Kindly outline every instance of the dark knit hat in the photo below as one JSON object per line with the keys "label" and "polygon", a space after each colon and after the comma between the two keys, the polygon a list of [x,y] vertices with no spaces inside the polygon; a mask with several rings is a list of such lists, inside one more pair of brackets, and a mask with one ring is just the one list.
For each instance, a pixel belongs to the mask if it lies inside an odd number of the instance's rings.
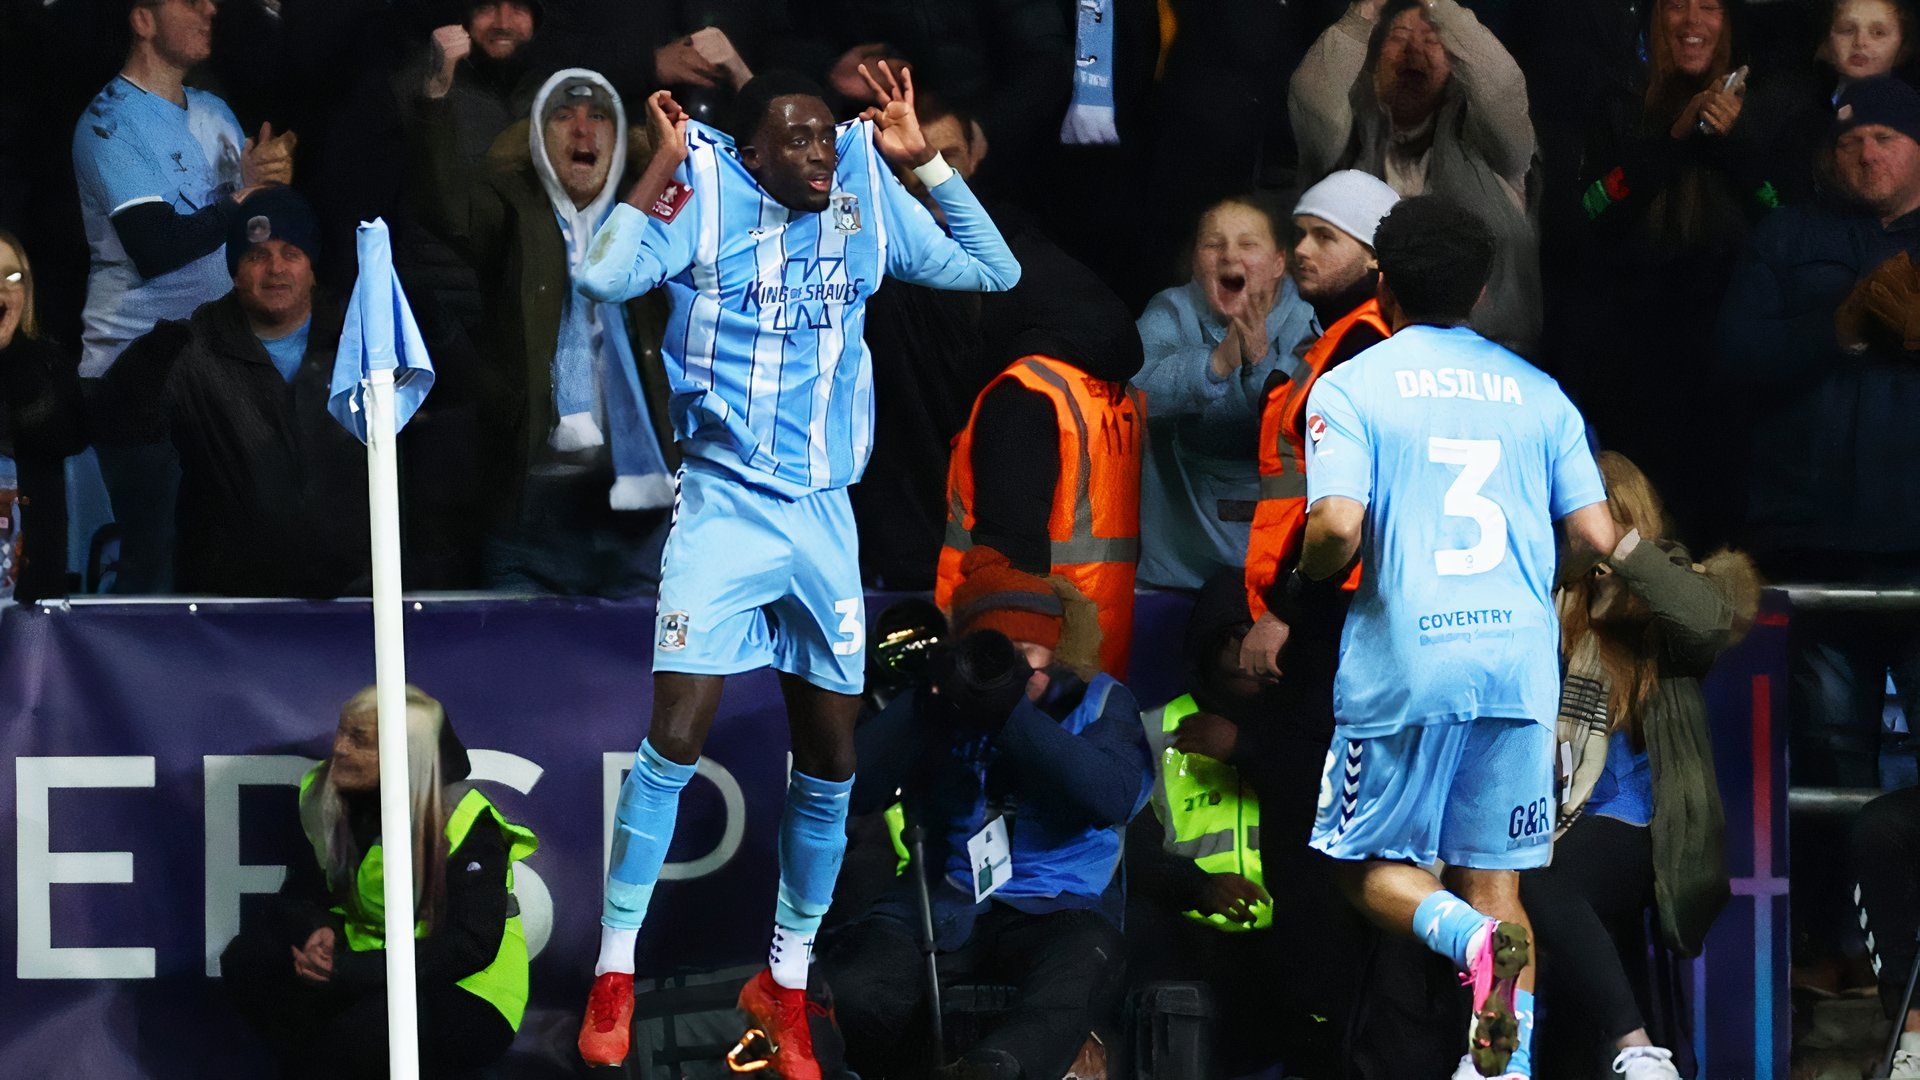
{"label": "dark knit hat", "polygon": [[978,546],[967,553],[962,564],[962,580],[952,595],[952,622],[958,635],[982,629],[997,630],[1011,640],[1030,642],[1053,650],[1059,643],[1065,618],[1064,604],[1046,579],[1017,570],[1006,556],[991,548]]}
{"label": "dark knit hat", "polygon": [[[429,9],[432,15],[432,22],[436,25],[456,24],[463,25],[469,20],[473,11],[498,0],[440,0]],[[544,3],[540,0],[511,0],[530,10],[537,30],[544,17]]]}
{"label": "dark knit hat", "polygon": [[250,249],[271,239],[278,239],[300,249],[311,262],[318,262],[320,254],[320,227],[315,213],[309,202],[292,187],[276,185],[254,193],[242,204],[229,229],[226,246],[226,260],[230,275],[236,275],[241,260]]}
{"label": "dark knit hat", "polygon": [[1920,92],[1901,79],[1891,76],[1881,76],[1850,83],[1838,98],[1831,137],[1836,140],[1847,132],[1862,126],[1874,125],[1887,126],[1920,144]]}

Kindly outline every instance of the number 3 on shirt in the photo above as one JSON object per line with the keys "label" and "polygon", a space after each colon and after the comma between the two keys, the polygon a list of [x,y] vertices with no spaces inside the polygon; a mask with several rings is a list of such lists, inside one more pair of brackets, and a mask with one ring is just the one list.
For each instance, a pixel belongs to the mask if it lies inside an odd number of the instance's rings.
{"label": "number 3 on shirt", "polygon": [[1481,489],[1498,465],[1501,457],[1501,443],[1497,440],[1473,440],[1430,437],[1428,441],[1428,460],[1435,463],[1462,466],[1461,470],[1445,493],[1443,504],[1445,516],[1470,518],[1479,528],[1479,540],[1468,548],[1435,550],[1434,557],[1436,572],[1442,576],[1464,576],[1488,572],[1500,564],[1506,555],[1507,525],[1505,514],[1499,505],[1481,493]]}

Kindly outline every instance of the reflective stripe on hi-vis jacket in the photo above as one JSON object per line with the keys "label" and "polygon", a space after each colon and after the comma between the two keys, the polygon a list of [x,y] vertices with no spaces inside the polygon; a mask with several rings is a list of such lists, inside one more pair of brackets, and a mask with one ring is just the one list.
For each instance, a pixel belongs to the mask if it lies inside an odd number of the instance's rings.
{"label": "reflective stripe on hi-vis jacket", "polygon": [[[1180,752],[1171,745],[1181,723],[1199,710],[1190,694],[1142,715],[1143,725],[1156,764],[1152,803],[1165,831],[1164,851],[1192,861],[1206,873],[1236,873],[1265,889],[1260,848],[1260,817],[1258,799],[1234,767],[1203,755]],[[1235,922],[1223,916],[1187,911],[1187,916],[1225,931],[1263,929],[1272,925],[1272,904],[1258,903],[1250,908],[1256,919],[1251,924]]]}
{"label": "reflective stripe on hi-vis jacket", "polygon": [[[1368,300],[1329,327],[1315,342],[1304,357],[1305,378],[1285,381],[1270,387],[1263,402],[1258,449],[1259,492],[1246,560],[1246,579],[1250,608],[1256,618],[1268,611],[1264,598],[1278,579],[1281,569],[1296,558],[1306,516],[1305,442],[1309,435],[1303,413],[1307,396],[1346,334],[1357,324],[1367,323],[1384,337],[1392,333],[1375,300]],[[1357,587],[1360,572],[1357,566],[1345,586],[1349,591]]]}
{"label": "reflective stripe on hi-vis jacket", "polygon": [[936,586],[935,603],[946,611],[959,582],[962,559],[973,544],[975,482],[972,465],[972,445],[981,402],[1006,379],[1047,398],[1054,407],[1058,432],[1059,473],[1050,516],[1051,572],[1068,578],[1097,606],[1102,637],[1100,667],[1115,678],[1124,678],[1130,646],[1134,584],[1139,548],[1139,491],[1146,418],[1145,396],[1128,384],[1097,379],[1064,362],[1039,355],[1017,360],[978,395],[968,424],[952,442],[948,481],[949,515]]}
{"label": "reflective stripe on hi-vis jacket", "polygon": [[[523,927],[512,897],[513,865],[535,852],[539,841],[530,829],[507,820],[477,788],[466,787],[449,817],[445,830],[449,853],[456,851],[483,817],[490,818],[490,826],[500,830],[508,845],[507,887],[509,891],[509,911],[498,950],[488,965],[455,984],[494,1006],[517,1032],[525,1013],[529,983],[529,957]],[[354,890],[331,910],[345,921],[343,935],[350,950],[358,952],[384,948],[384,883],[382,846],[377,841],[364,856],[356,873]],[[320,767],[314,767],[301,780],[300,801],[305,804]],[[323,870],[327,872],[322,839],[308,836]],[[429,929],[423,922],[416,922],[415,937],[425,937]]]}

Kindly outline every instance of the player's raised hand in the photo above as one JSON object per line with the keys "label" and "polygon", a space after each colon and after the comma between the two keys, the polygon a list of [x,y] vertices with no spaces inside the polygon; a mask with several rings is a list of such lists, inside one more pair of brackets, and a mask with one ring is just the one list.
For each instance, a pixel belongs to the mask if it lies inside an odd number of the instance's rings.
{"label": "player's raised hand", "polygon": [[676,164],[687,157],[686,133],[689,116],[666,89],[652,93],[647,99],[647,127],[654,154],[658,158],[663,156]]}
{"label": "player's raised hand", "polygon": [[914,106],[914,92],[910,69],[902,65],[897,75],[885,60],[875,64],[883,78],[878,80],[865,64],[859,65],[859,73],[879,102],[878,107],[867,109],[863,115],[877,126],[876,145],[889,163],[914,168],[933,160],[935,154],[928,145],[920,128]]}

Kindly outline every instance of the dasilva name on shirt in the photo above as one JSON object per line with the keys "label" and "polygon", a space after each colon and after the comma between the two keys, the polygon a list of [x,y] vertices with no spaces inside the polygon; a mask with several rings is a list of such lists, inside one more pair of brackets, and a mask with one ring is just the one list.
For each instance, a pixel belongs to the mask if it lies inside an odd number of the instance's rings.
{"label": "dasilva name on shirt", "polygon": [[1453,398],[1507,404],[1524,405],[1520,386],[1514,377],[1462,368],[1399,370],[1394,373],[1398,391],[1402,398]]}

